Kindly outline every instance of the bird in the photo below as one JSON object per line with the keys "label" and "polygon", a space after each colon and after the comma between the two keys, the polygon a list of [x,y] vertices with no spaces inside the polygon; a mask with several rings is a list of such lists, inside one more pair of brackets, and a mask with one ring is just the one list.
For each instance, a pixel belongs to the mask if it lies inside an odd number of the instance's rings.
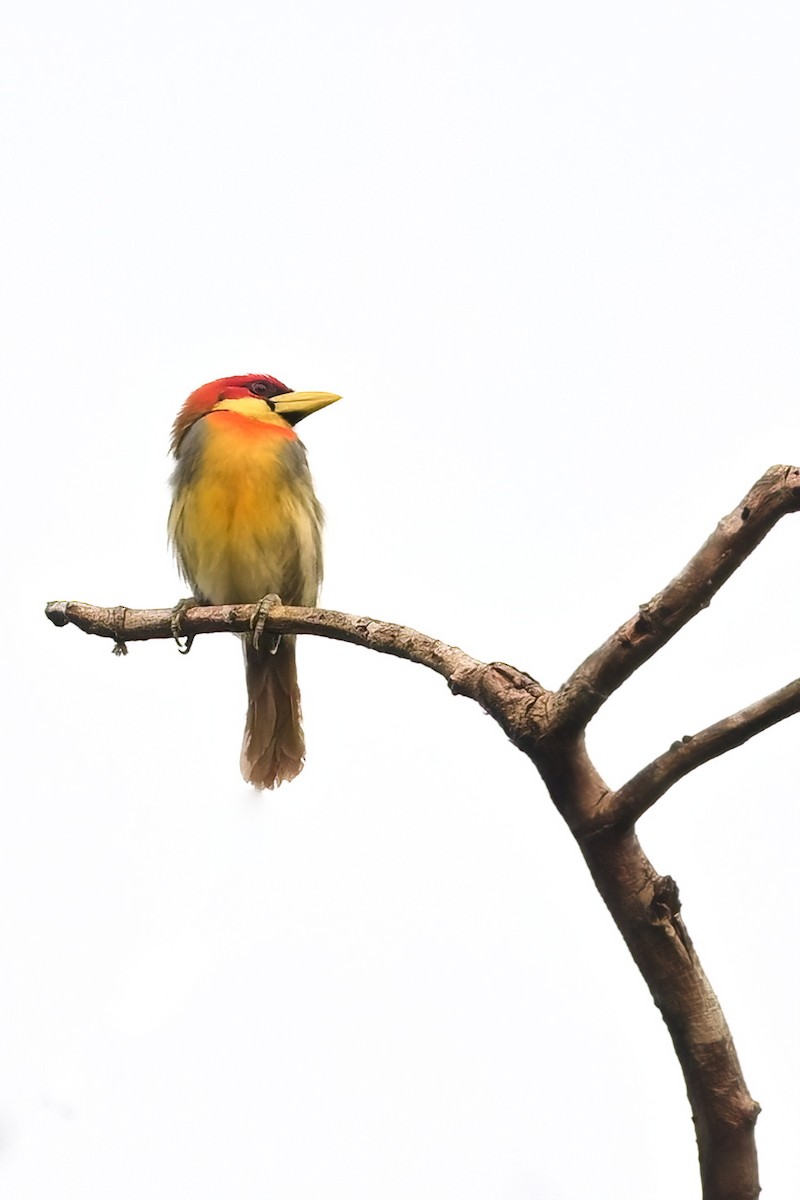
{"label": "bird", "polygon": [[[329,392],[295,392],[270,374],[247,374],[216,379],[189,394],[173,423],[170,449],[177,462],[170,479],[172,497],[167,530],[180,569],[194,596],[176,606],[175,613],[192,604],[274,603],[277,595],[285,605],[316,606],[322,577],[322,509],[315,495],[305,449],[294,428],[300,420],[342,398]],[[293,635],[263,637],[263,608],[261,625],[243,637],[248,704],[240,764],[243,777],[257,788],[272,788],[295,778],[304,767],[305,750]]]}

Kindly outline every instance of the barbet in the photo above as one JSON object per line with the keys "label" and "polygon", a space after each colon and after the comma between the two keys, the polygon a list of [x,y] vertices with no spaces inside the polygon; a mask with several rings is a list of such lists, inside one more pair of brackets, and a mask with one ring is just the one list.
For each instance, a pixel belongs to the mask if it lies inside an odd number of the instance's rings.
{"label": "barbet", "polygon": [[[334,393],[295,392],[269,375],[245,375],[219,379],[197,389],[186,399],[173,425],[171,448],[177,462],[171,481],[173,496],[168,531],[182,572],[199,604],[251,603],[276,594],[288,605],[316,606],[322,574],[321,536],[323,516],[313,488],[304,447],[293,428],[301,419],[339,399]],[[302,769],[305,752],[295,660],[295,637],[243,637],[249,706],[240,763],[244,778],[259,788],[271,788],[294,778]]]}

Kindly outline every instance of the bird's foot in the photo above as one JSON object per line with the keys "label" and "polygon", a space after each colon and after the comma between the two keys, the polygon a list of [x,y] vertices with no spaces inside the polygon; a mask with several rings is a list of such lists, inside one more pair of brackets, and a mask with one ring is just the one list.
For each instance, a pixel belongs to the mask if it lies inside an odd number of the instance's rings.
{"label": "bird's foot", "polygon": [[193,634],[183,634],[182,621],[185,614],[190,608],[197,607],[198,601],[193,597],[180,600],[172,609],[171,624],[172,635],[181,654],[189,654],[194,638]]}
{"label": "bird's foot", "polygon": [[[272,610],[282,604],[280,597],[274,594],[268,594],[259,600],[251,622],[253,648],[258,651],[264,636],[266,623]],[[280,644],[281,634],[270,634],[268,646],[269,654],[275,654]]]}

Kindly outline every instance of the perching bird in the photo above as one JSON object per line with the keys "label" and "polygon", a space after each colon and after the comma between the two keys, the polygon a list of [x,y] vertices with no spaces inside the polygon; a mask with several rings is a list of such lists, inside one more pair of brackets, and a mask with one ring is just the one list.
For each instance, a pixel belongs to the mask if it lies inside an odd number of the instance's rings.
{"label": "perching bird", "polygon": [[[321,534],[323,514],[314,492],[304,447],[293,428],[302,418],[340,399],[337,395],[321,392],[295,392],[269,375],[244,375],[220,379],[200,387],[187,398],[173,425],[171,448],[178,462],[171,478],[173,496],[168,531],[182,572],[192,589],[197,603],[223,604],[255,602],[275,593],[288,605],[315,606],[322,576]],[[295,661],[295,637],[257,639],[251,634],[243,638],[249,703],[241,759],[242,776],[257,787],[271,788],[295,777],[302,769],[305,751]]]}

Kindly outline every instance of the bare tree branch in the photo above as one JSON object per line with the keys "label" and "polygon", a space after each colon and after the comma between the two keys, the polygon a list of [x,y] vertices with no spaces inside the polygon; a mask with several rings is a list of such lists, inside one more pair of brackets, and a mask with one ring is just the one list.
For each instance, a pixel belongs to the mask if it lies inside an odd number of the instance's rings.
{"label": "bare tree branch", "polygon": [[[405,626],[329,610],[276,605],[270,609],[265,621],[265,628],[276,633],[309,634],[347,642],[423,665],[443,676],[458,694],[472,695],[487,666],[459,649]],[[133,609],[121,606],[106,608],[80,602],[50,602],[44,612],[55,626],[73,624],[86,633],[112,639],[118,647],[136,641],[173,638],[173,611],[169,609]],[[181,631],[190,636],[219,632],[249,633],[258,606],[253,604],[198,606],[187,609],[181,616]]]}
{"label": "bare tree branch", "polygon": [[716,593],[760,543],[781,517],[800,509],[800,467],[774,466],[763,475],[733,512],[721,520],[716,529],[681,572],[581,664],[559,690],[553,704],[553,723],[565,728],[584,728],[609,696],[701,610],[707,606]]}
{"label": "bare tree branch", "polygon": [[[312,634],[344,641],[419,663],[443,676],[453,692],[473,698],[498,721],[514,744],[529,756],[576,839],[597,886],[667,1024],[685,1078],[696,1129],[704,1200],[756,1200],[759,1189],[754,1127],[759,1108],[749,1095],[726,1021],[682,921],[676,883],[655,871],[636,837],[635,822],[681,776],[800,710],[800,680],[672,746],[615,793],[603,782],[585,748],[584,729],[608,696],[703,608],[782,516],[800,509],[800,468],[774,466],[758,481],[738,507],[726,517],[681,573],[580,665],[557,693],[549,692],[527,674],[503,663],[482,663],[457,648],[403,626],[331,611],[274,605],[266,619],[265,627],[277,633]],[[105,609],[77,602],[48,604],[45,615],[57,626],[74,624],[85,631],[112,639],[120,650],[130,641],[173,637],[173,610]],[[191,635],[221,631],[247,633],[258,607],[251,604],[187,609],[181,620],[182,632]]]}
{"label": "bare tree branch", "polygon": [[699,766],[743,744],[754,736],[800,711],[800,678],[771,694],[693,735],[685,736],[641,770],[616,792],[606,798],[597,813],[599,823],[631,825],[677,782]]}
{"label": "bare tree branch", "polygon": [[756,1200],[760,1192],[754,1127],[760,1108],[749,1094],[731,1034],[718,1000],[701,965],[681,915],[677,884],[670,876],[660,876],[647,858],[633,830],[611,829],[581,842],[581,848],[594,880],[637,965],[668,1028],[684,1077],[695,1124],[703,1200]]}

